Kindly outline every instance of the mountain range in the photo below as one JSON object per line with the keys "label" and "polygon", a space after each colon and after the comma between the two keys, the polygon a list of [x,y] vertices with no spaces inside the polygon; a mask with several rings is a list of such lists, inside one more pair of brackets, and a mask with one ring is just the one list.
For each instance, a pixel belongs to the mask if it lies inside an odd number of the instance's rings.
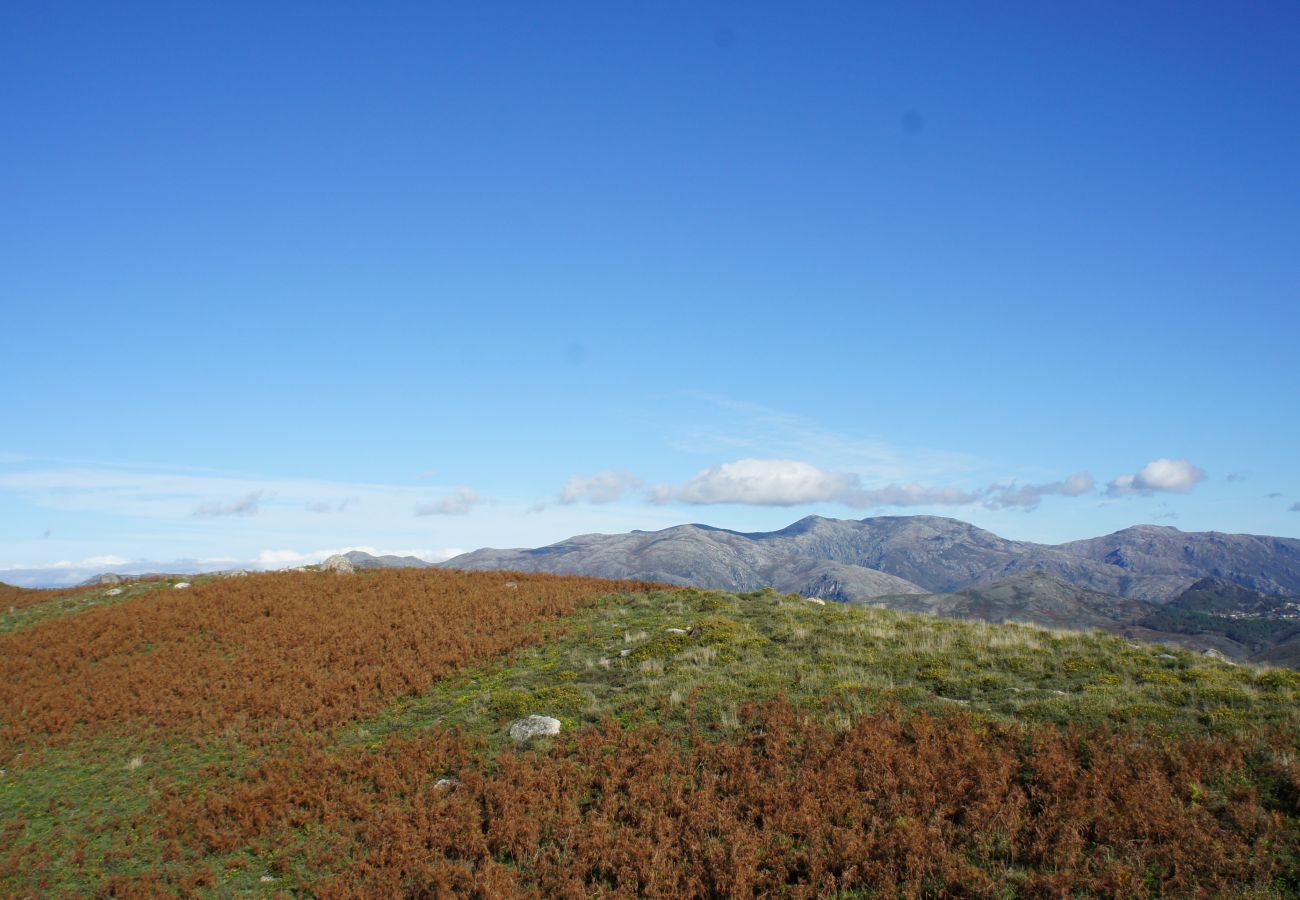
{"label": "mountain range", "polygon": [[[811,515],[775,532],[743,533],[692,523],[658,531],[580,535],[542,548],[506,550],[482,549],[456,557],[441,565],[464,569],[507,569],[657,580],[677,584],[745,590],[771,585],[779,589],[803,592],[803,581],[816,582],[821,596],[842,601],[858,601],[888,594],[953,592],[1028,571],[1046,572],[1070,584],[1113,595],[1159,603],[1173,599],[1201,579],[1210,575],[1258,592],[1300,597],[1300,539],[1263,536],[1185,532],[1169,526],[1138,525],[1107,536],[1054,545],[1010,540],[956,519],[927,516],[893,516],[844,521]],[[795,568],[811,561],[829,564],[793,574]]]}
{"label": "mountain range", "polygon": [[772,587],[779,591],[958,618],[1030,622],[1051,627],[1097,628],[1143,640],[1168,641],[1242,660],[1300,665],[1300,540],[1270,536],[1184,532],[1169,526],[1138,525],[1106,536],[1054,545],[1009,540],[959,520],[924,515],[841,520],[810,516],[776,532],[743,533],[694,523],[652,532],[580,535],[539,549],[482,549],[453,558],[439,565],[467,570],[509,570],[652,580],[675,584],[743,591]]}

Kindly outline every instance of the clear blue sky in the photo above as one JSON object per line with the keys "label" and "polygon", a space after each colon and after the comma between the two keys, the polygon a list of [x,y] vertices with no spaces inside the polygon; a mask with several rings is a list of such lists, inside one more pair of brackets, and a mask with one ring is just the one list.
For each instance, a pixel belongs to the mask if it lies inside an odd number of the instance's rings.
{"label": "clear blue sky", "polygon": [[187,559],[286,562],[353,545],[442,556],[455,549],[544,544],[570,535],[699,521],[746,530],[776,528],[803,515],[944,514],[1014,537],[1058,542],[1149,521],[1190,529],[1300,535],[1300,389],[1300,8],[1296,4],[294,3],[14,3],[0,6],[0,297],[4,308],[0,429],[0,569]]}

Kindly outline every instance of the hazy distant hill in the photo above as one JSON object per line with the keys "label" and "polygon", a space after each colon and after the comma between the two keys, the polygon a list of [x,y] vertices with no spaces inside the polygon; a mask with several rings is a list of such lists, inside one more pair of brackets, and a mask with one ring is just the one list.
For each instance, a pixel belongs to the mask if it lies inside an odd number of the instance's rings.
{"label": "hazy distant hill", "polygon": [[[660,531],[584,535],[534,550],[477,550],[448,561],[445,566],[469,569],[511,569],[619,577],[653,578],[674,583],[742,590],[774,582],[774,576],[799,561],[814,560],[874,570],[906,580],[926,592],[949,593],[1028,571],[1043,571],[1076,586],[1130,598],[1162,603],[1178,595],[1202,578],[1213,575],[1255,589],[1300,596],[1300,539],[1181,532],[1173,528],[1140,525],[1105,537],[1053,546],[1005,539],[957,519],[927,516],[896,516],[841,521],[812,515],[776,532],[742,533],[700,525],[682,525]],[[884,583],[842,584],[840,599],[869,599]]]}
{"label": "hazy distant hill", "polygon": [[1168,607],[1215,615],[1244,615],[1261,617],[1292,614],[1300,616],[1300,598],[1288,597],[1254,590],[1219,577],[1207,577],[1196,582],[1180,595],[1169,602]]}
{"label": "hazy distant hill", "polygon": [[1184,532],[1169,526],[1137,525],[1106,536],[1061,544],[1059,550],[1137,575],[1188,579],[1189,583],[1208,576],[1219,578],[1264,593],[1300,596],[1300,540],[1278,537],[1210,532]]}
{"label": "hazy distant hill", "polygon": [[341,555],[347,558],[356,568],[392,568],[399,567],[428,568],[435,565],[416,556],[401,556],[389,555],[375,556],[364,551],[354,550]]}
{"label": "hazy distant hill", "polygon": [[1113,631],[1145,617],[1157,607],[1147,602],[1124,598],[1073,585],[1044,572],[1022,572],[1003,580],[951,593],[883,598],[875,601],[895,610],[927,613],[948,618],[977,619],[993,622],[1026,622],[1045,626],[1081,629],[1100,628]]}

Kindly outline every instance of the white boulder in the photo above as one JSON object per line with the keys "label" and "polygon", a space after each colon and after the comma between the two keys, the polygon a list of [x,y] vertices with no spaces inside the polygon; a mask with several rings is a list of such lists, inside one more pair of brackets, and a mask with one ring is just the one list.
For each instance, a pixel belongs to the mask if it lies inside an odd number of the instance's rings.
{"label": "white boulder", "polygon": [[559,734],[561,729],[561,724],[559,720],[551,717],[538,715],[530,715],[515,721],[510,725],[508,735],[516,746],[521,747],[527,746],[534,738]]}
{"label": "white boulder", "polygon": [[340,554],[336,554],[328,558],[320,564],[321,571],[332,571],[338,574],[353,574],[356,570],[355,565],[347,557]]}
{"label": "white boulder", "polygon": [[184,589],[188,588],[192,586],[190,582],[179,582],[174,585],[174,589]]}

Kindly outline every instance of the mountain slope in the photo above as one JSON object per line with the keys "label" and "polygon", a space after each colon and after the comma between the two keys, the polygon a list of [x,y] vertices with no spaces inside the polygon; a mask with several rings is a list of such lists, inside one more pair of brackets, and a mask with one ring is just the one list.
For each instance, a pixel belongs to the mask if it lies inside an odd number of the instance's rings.
{"label": "mountain slope", "polygon": [[1263,593],[1300,596],[1300,540],[1279,537],[1211,532],[1184,532],[1169,526],[1138,525],[1109,535],[1059,545],[1059,549],[1074,556],[1103,564],[1137,575],[1188,579],[1192,582],[1211,575]]}
{"label": "mountain slope", "polygon": [[363,551],[355,550],[340,554],[351,562],[356,568],[432,568],[434,564],[415,556],[402,556],[388,555],[376,556]]}
{"label": "mountain slope", "polygon": [[1219,577],[1207,577],[1198,581],[1177,597],[1170,601],[1168,606],[1189,611],[1217,615],[1242,615],[1263,617],[1290,615],[1300,618],[1300,599],[1280,596],[1251,589]]}
{"label": "mountain slope", "polygon": [[905,579],[853,563],[801,552],[797,546],[775,542],[765,543],[747,534],[692,524],[651,532],[636,531],[620,535],[588,534],[535,550],[481,550],[459,556],[442,564],[447,567],[471,570],[510,570],[557,573],[608,573],[607,577],[644,579],[673,584],[747,591],[771,586],[786,591],[828,596],[840,600],[864,599],[885,594],[924,593],[923,589]]}
{"label": "mountain slope", "polygon": [[951,593],[889,598],[882,604],[895,610],[926,613],[947,618],[976,619],[997,623],[1024,622],[1055,628],[1097,628],[1117,630],[1144,617],[1156,608],[1151,604],[1075,586],[1046,573],[1034,571],[1020,573],[1003,580]]}
{"label": "mountain slope", "polygon": [[[657,531],[610,535],[587,534],[534,550],[478,550],[443,564],[463,569],[510,569],[621,578],[650,578],[671,583],[740,590],[786,582],[786,575],[794,566],[812,560],[870,570],[901,578],[929,593],[950,593],[1029,571],[1041,571],[1076,586],[1133,599],[1160,603],[1176,597],[1200,579],[1213,575],[1256,590],[1300,595],[1300,540],[1257,536],[1185,533],[1172,528],[1140,526],[1100,538],[1054,546],[1007,539],[959,520],[929,516],[892,516],[840,521],[811,515],[775,532],[742,533],[692,523]],[[860,600],[880,595],[884,582],[856,584],[840,584],[837,599]]]}

